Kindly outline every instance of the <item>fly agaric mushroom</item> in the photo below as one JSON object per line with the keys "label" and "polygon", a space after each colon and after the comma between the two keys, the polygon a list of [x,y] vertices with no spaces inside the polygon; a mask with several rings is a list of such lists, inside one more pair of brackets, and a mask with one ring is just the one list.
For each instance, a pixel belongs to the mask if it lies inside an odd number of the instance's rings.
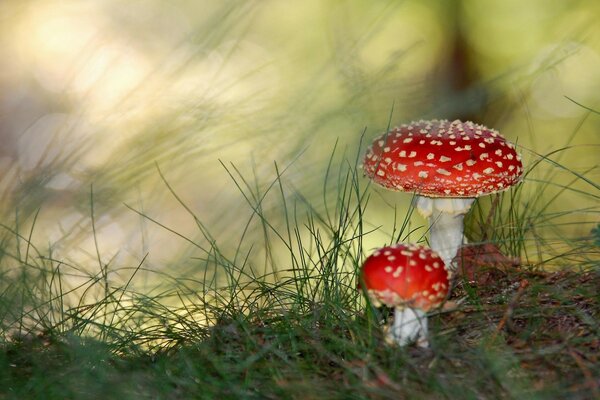
{"label": "fly agaric mushroom", "polygon": [[449,275],[443,261],[437,253],[426,247],[408,244],[398,244],[381,248],[367,258],[362,267],[360,275],[364,289],[375,306],[385,305],[394,308],[394,321],[386,336],[387,341],[403,346],[415,341],[422,347],[428,347],[426,312],[440,305],[447,296],[449,289]]}
{"label": "fly agaric mushroom", "polygon": [[425,121],[421,120],[397,127],[376,139],[368,149],[363,164],[365,173],[375,182],[389,189],[417,193],[416,206],[421,215],[429,219],[431,248],[439,253],[450,272],[455,269],[452,262],[463,240],[463,218],[470,208],[475,198],[505,190],[519,182],[523,170],[520,155],[516,152],[515,147],[496,131],[471,122],[440,120]]}

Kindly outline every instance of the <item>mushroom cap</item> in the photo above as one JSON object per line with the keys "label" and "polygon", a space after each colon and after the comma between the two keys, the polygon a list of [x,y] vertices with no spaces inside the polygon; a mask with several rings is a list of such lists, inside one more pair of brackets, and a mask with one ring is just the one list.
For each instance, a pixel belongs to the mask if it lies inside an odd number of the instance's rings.
{"label": "mushroom cap", "polygon": [[443,261],[437,253],[427,247],[408,244],[397,244],[392,246],[384,247],[376,251],[366,259],[361,270],[361,277],[364,287],[372,301],[376,304],[382,303],[390,307],[404,307],[419,308],[426,311],[439,305],[447,296],[449,289],[449,274]]}
{"label": "mushroom cap", "polygon": [[520,155],[516,152],[515,147],[496,131],[472,122],[440,120],[425,121],[421,120],[397,127],[376,139],[368,149],[363,164],[364,171],[372,180],[388,189],[411,192],[430,197],[477,197],[505,190],[519,181],[523,171]]}

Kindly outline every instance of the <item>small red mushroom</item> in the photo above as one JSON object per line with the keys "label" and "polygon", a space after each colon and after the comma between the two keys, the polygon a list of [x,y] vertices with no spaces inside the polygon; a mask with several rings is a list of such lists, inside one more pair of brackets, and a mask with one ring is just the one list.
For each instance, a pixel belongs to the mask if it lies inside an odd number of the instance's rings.
{"label": "small red mushroom", "polygon": [[505,190],[519,182],[523,171],[521,159],[514,146],[496,131],[471,122],[439,120],[421,121],[397,127],[376,139],[368,149],[363,164],[365,174],[375,182],[386,188],[398,191],[412,192],[418,195],[416,208],[425,217],[430,219],[430,246],[440,254],[446,265],[452,272],[455,268],[452,262],[463,239],[463,219],[475,198]]}
{"label": "small red mushroom", "polygon": [[389,307],[394,307],[394,321],[385,338],[390,342],[403,346],[415,341],[422,347],[428,347],[426,312],[440,305],[447,296],[449,289],[449,275],[443,261],[437,253],[426,247],[408,244],[398,244],[379,249],[366,259],[362,267],[360,275],[363,286],[373,304],[377,306],[384,304]]}

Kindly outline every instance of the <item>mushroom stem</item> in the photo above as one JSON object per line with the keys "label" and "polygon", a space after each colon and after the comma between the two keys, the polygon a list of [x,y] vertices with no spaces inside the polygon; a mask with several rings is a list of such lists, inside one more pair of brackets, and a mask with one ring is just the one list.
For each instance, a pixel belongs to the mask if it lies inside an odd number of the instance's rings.
{"label": "mushroom stem", "polygon": [[426,313],[422,310],[417,308],[403,307],[395,307],[393,324],[387,333],[386,338],[388,342],[396,344],[400,346],[404,346],[416,341],[418,346],[423,347],[428,347],[427,329],[428,329]]}
{"label": "mushroom stem", "polygon": [[439,254],[449,271],[453,274],[456,270],[456,265],[452,262],[456,255],[464,239],[463,233],[464,229],[463,221],[465,215],[469,210],[474,200],[473,198],[462,198],[440,199],[430,198],[419,196],[417,200],[416,206],[421,215],[429,219],[430,229],[430,247]]}
{"label": "mushroom stem", "polygon": [[463,241],[463,226],[464,214],[453,215],[438,211],[429,218],[430,226],[430,247],[439,254],[442,259],[447,266],[449,271],[453,274],[456,270],[456,265],[452,262],[458,251]]}

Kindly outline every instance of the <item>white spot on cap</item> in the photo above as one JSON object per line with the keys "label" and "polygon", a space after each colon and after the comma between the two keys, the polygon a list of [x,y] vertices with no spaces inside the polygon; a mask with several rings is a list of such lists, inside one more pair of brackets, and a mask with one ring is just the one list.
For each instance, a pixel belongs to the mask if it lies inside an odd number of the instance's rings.
{"label": "white spot on cap", "polygon": [[410,143],[413,139],[409,137],[410,138],[405,138],[403,141],[403,143]]}
{"label": "white spot on cap", "polygon": [[414,161],[414,166],[420,166],[424,165],[424,162],[420,161],[416,161],[415,163]]}
{"label": "white spot on cap", "polygon": [[414,254],[410,251],[406,250],[401,250],[401,254],[408,257],[412,257],[413,255]]}
{"label": "white spot on cap", "polygon": [[501,161],[496,161],[495,164],[500,168],[502,168],[503,165]]}
{"label": "white spot on cap", "polygon": [[461,163],[459,164],[453,165],[453,168],[458,169],[456,170],[462,171],[463,169],[463,164]]}
{"label": "white spot on cap", "polygon": [[430,160],[434,158],[435,157],[434,153],[430,153],[427,155],[427,159]]}
{"label": "white spot on cap", "polygon": [[494,171],[494,169],[490,167],[485,169],[482,171],[486,174],[492,174]]}
{"label": "white spot on cap", "polygon": [[398,278],[403,271],[403,267],[402,266],[398,266],[394,272],[392,274],[394,278]]}
{"label": "white spot on cap", "polygon": [[393,271],[393,267],[389,266],[385,266],[387,267],[384,267],[384,271],[387,273],[391,273]]}
{"label": "white spot on cap", "polygon": [[449,195],[451,192],[451,190],[449,189],[445,189],[444,192],[445,194]]}
{"label": "white spot on cap", "polygon": [[384,148],[383,149],[384,152],[389,152],[390,151],[390,147],[386,147]]}
{"label": "white spot on cap", "polygon": [[447,162],[451,160],[451,158],[449,157],[444,156],[440,156],[440,157],[439,161],[442,162]]}
{"label": "white spot on cap", "polygon": [[378,143],[379,147],[383,147],[384,143],[384,142],[383,140],[379,140]]}
{"label": "white spot on cap", "polygon": [[385,176],[385,171],[380,169],[377,171],[377,175],[379,176],[383,176],[381,177]]}
{"label": "white spot on cap", "polygon": [[409,155],[409,158],[414,158],[416,155],[416,151],[411,151]]}
{"label": "white spot on cap", "polygon": [[477,145],[479,145],[479,147],[483,148],[487,147],[485,145],[485,143],[481,142]]}
{"label": "white spot on cap", "polygon": [[512,160],[514,158],[513,154],[510,153],[506,155],[506,157],[508,160]]}
{"label": "white spot on cap", "polygon": [[502,155],[502,151],[503,150],[499,149],[495,151],[495,153],[497,156],[501,156]]}
{"label": "white spot on cap", "polygon": [[407,167],[407,165],[403,164],[397,164],[397,169],[402,172],[406,171]]}
{"label": "white spot on cap", "polygon": [[470,167],[471,166],[472,166],[477,162],[474,160],[470,159],[466,161],[466,165]]}
{"label": "white spot on cap", "polygon": [[402,157],[406,157],[406,151],[403,150],[399,152],[399,156]]}
{"label": "white spot on cap", "polygon": [[384,160],[384,162],[388,164],[392,162],[392,159],[390,157],[386,157]]}
{"label": "white spot on cap", "polygon": [[448,176],[452,174],[448,171],[444,169],[438,169],[435,171],[442,175]]}
{"label": "white spot on cap", "polygon": [[419,177],[422,178],[426,178],[428,177],[428,173],[425,171],[420,171],[418,174]]}
{"label": "white spot on cap", "polygon": [[487,153],[482,153],[479,158],[481,159],[479,160],[484,160],[484,159],[489,157],[489,154]]}

